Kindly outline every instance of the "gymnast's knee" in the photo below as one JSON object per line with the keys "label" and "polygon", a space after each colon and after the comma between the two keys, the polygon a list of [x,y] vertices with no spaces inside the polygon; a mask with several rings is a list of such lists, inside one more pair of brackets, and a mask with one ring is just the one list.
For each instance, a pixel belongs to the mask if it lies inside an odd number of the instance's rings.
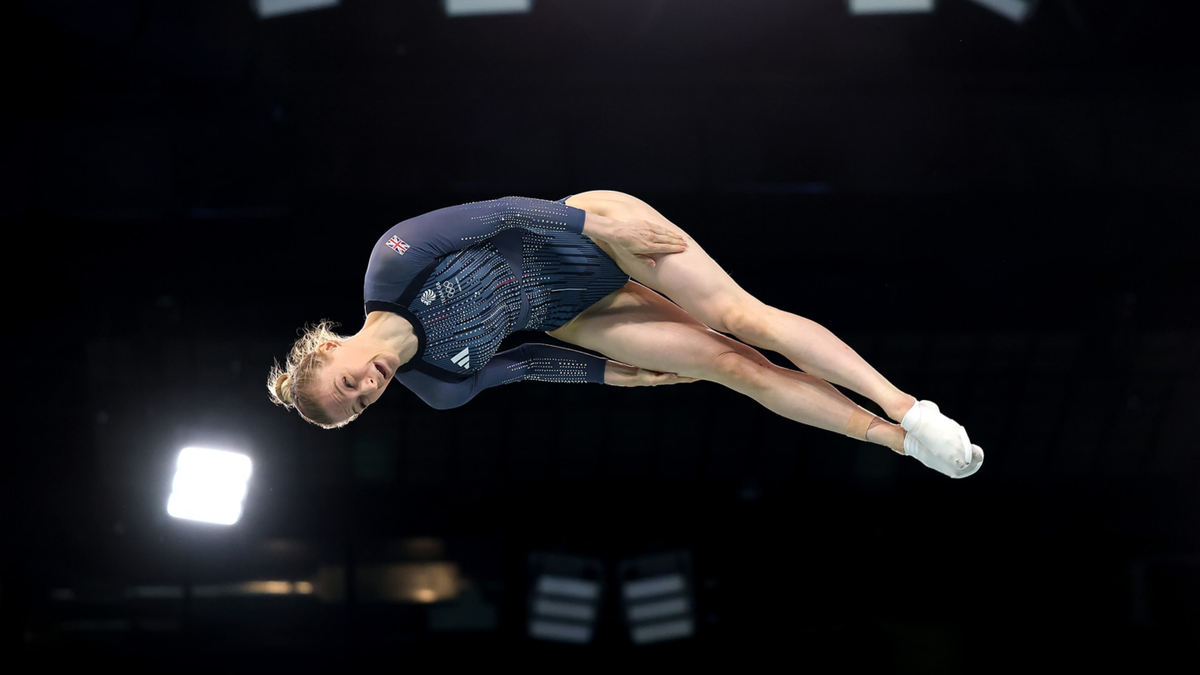
{"label": "gymnast's knee", "polygon": [[744,353],[739,350],[730,350],[718,354],[710,364],[713,380],[739,390],[747,388],[766,388],[767,364],[765,357]]}
{"label": "gymnast's knee", "polygon": [[776,310],[762,303],[757,303],[749,306],[744,303],[730,303],[721,313],[719,320],[723,327],[717,330],[729,333],[750,344],[758,346],[768,346],[774,344],[775,338],[773,331],[774,324],[771,320],[769,314]]}

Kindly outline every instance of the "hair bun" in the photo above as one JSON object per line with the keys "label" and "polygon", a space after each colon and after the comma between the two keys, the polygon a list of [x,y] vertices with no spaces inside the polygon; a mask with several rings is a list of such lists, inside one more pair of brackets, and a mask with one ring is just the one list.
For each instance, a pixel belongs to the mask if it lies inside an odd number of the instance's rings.
{"label": "hair bun", "polygon": [[277,397],[285,404],[290,406],[294,404],[291,394],[291,387],[289,386],[290,376],[286,373],[282,373],[276,381],[275,386]]}

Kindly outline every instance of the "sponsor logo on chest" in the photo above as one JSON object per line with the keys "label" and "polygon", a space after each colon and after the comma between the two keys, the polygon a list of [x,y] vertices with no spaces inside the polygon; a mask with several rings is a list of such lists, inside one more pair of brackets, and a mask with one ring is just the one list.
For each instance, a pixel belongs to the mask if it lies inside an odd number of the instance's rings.
{"label": "sponsor logo on chest", "polygon": [[456,277],[448,281],[442,281],[436,282],[432,288],[428,288],[423,291],[420,297],[420,301],[427,306],[431,305],[435,301],[439,300],[444,303],[452,299],[458,294],[462,292],[461,285],[458,278]]}
{"label": "sponsor logo on chest", "polygon": [[450,359],[451,361],[461,368],[466,369],[470,369],[470,359],[469,348],[465,348]]}

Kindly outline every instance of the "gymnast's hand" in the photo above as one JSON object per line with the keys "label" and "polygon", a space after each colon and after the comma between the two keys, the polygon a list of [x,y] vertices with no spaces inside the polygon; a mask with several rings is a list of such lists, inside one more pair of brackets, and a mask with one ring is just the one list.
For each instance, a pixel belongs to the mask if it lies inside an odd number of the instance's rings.
{"label": "gymnast's hand", "polygon": [[608,385],[629,387],[642,386],[650,386],[694,382],[698,378],[683,377],[673,373],[664,373],[630,366],[609,360],[606,365],[604,383]]}
{"label": "gymnast's hand", "polygon": [[589,213],[585,222],[583,233],[611,244],[640,259],[650,267],[656,266],[654,255],[679,253],[686,250],[688,243],[684,237],[664,225],[640,219],[633,219],[624,221]]}

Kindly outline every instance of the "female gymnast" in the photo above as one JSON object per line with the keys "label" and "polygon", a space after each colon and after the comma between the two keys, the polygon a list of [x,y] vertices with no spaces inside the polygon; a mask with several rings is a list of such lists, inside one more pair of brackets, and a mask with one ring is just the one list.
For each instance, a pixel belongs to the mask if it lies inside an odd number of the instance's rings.
{"label": "female gymnast", "polygon": [[[337,336],[326,321],[305,330],[284,364],[273,367],[267,384],[273,400],[323,428],[341,427],[359,416],[395,378],[436,409],[459,407],[487,387],[523,380],[601,383],[618,386],[651,386],[709,380],[746,395],[788,419],[888,447],[954,479],[972,475],[983,463],[983,451],[970,443],[964,428],[927,401],[920,401],[896,388],[830,331],[812,321],[762,303],[737,285],[693,239],[642,200],[620,192],[591,190],[556,202],[514,197],[444,208],[398,223],[380,238],[371,254],[365,281],[365,323],[357,335]],[[530,344],[498,353],[501,340],[516,330],[537,330],[609,358],[550,345]],[[887,422],[848,400],[833,384],[844,386],[874,401],[895,424]],[[783,353],[800,371],[776,366],[753,347]]]}

